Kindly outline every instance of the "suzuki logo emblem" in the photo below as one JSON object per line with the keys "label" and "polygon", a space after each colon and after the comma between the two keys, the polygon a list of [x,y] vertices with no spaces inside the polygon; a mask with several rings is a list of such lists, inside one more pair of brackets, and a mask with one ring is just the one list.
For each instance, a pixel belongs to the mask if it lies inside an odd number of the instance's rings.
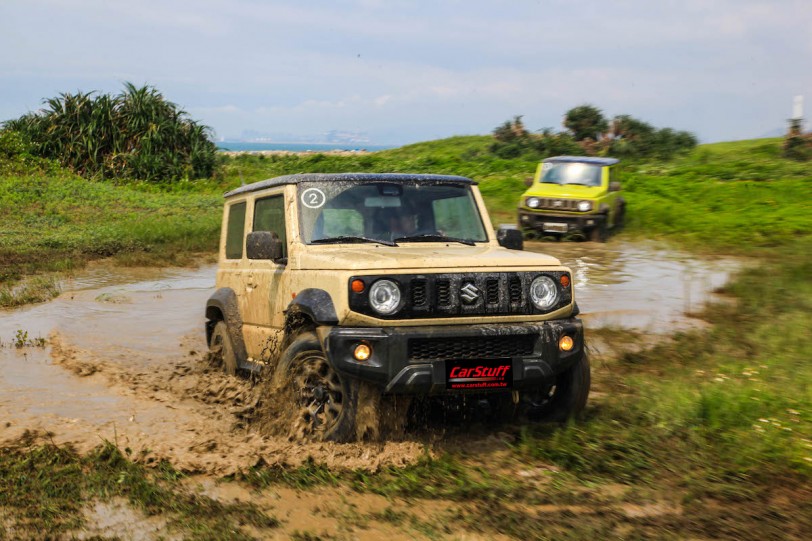
{"label": "suzuki logo emblem", "polygon": [[468,304],[472,304],[476,302],[480,295],[480,291],[474,284],[469,282],[461,288],[461,297],[464,302]]}

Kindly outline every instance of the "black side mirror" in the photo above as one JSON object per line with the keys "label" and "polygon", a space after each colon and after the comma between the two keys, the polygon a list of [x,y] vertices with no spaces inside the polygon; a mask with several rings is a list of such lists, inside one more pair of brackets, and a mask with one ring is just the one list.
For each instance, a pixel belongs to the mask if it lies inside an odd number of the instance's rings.
{"label": "black side mirror", "polygon": [[282,243],[275,232],[261,231],[256,231],[248,234],[246,241],[247,259],[260,260],[272,260],[276,262],[282,258],[283,251],[283,247]]}
{"label": "black side mirror", "polygon": [[497,232],[497,240],[500,246],[514,250],[523,250],[523,235],[520,230],[513,227],[500,226]]}
{"label": "black side mirror", "polygon": [[530,176],[531,177],[526,177],[524,181],[525,186],[530,187],[532,186],[534,179],[534,177]]}
{"label": "black side mirror", "polygon": [[610,182],[609,186],[609,190],[610,192],[619,191],[621,190],[621,186],[620,183],[615,181],[616,182]]}

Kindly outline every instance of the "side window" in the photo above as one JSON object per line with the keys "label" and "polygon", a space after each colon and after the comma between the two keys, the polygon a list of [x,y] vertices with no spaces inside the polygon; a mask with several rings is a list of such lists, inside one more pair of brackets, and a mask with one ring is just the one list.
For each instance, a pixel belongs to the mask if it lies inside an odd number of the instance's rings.
{"label": "side window", "polygon": [[281,241],[283,246],[283,257],[287,257],[287,250],[286,227],[284,197],[280,195],[260,199],[255,201],[253,231],[268,231],[275,232]]}
{"label": "side window", "polygon": [[225,251],[227,259],[241,259],[243,255],[243,246],[246,205],[245,201],[229,206],[226,239],[226,246]]}

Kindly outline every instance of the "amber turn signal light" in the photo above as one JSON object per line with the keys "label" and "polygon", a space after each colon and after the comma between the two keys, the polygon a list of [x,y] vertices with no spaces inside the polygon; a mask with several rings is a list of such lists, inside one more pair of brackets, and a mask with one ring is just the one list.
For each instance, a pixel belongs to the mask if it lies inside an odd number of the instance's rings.
{"label": "amber turn signal light", "polygon": [[560,337],[559,344],[559,348],[563,351],[569,351],[573,349],[574,343],[573,339],[569,336],[565,336]]}
{"label": "amber turn signal light", "polygon": [[570,285],[570,279],[569,275],[565,274],[563,274],[560,278],[560,283],[564,288],[568,288]]}
{"label": "amber turn signal light", "polygon": [[359,361],[365,361],[369,359],[371,355],[371,349],[369,345],[364,343],[361,343],[356,346],[353,353],[354,358]]}
{"label": "amber turn signal light", "polygon": [[362,293],[365,289],[365,285],[363,281],[359,279],[358,279],[351,281],[351,288],[354,293]]}

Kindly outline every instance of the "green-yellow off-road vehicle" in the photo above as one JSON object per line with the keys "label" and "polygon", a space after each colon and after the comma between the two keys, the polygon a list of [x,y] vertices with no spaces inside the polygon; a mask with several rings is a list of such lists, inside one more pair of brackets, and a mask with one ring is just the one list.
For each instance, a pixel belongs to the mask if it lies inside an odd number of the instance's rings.
{"label": "green-yellow off-road vehicle", "polygon": [[534,177],[527,182],[528,189],[521,197],[518,210],[518,225],[527,237],[583,235],[594,241],[605,241],[609,230],[622,227],[625,216],[625,202],[621,195],[617,159],[573,156],[559,156],[545,159],[539,165]]}
{"label": "green-yellow off-road vehicle", "polygon": [[206,306],[206,335],[214,358],[230,373],[271,368],[280,403],[278,410],[288,413],[298,432],[311,438],[344,441],[358,437],[359,396],[373,393],[385,407],[390,397],[445,397],[442,403],[478,404],[476,410],[505,419],[523,411],[548,420],[562,420],[580,412],[585,406],[591,381],[570,271],[553,257],[521,251],[522,238],[518,229],[493,230],[475,181],[457,176],[389,174],[305,174],[279,177],[238,188],[226,194],[216,287]]}

